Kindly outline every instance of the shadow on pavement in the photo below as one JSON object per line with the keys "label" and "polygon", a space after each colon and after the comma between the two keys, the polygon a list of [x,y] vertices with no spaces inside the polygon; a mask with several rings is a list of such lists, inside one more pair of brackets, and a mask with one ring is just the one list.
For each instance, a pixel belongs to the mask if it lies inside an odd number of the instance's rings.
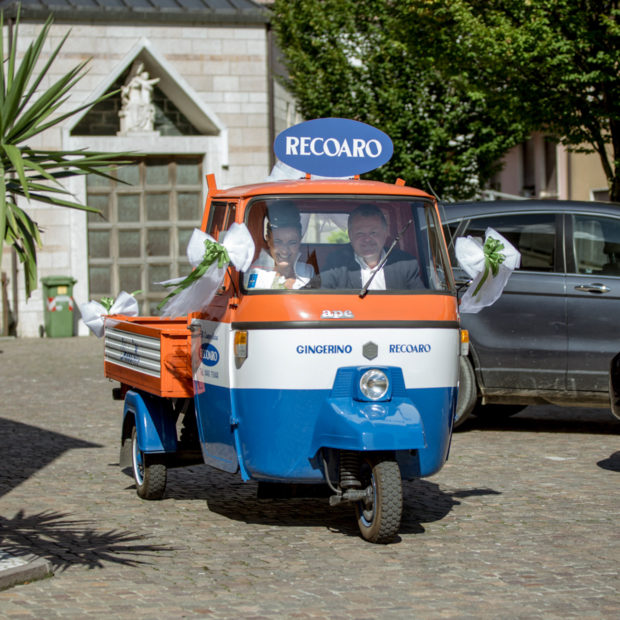
{"label": "shadow on pavement", "polygon": [[145,558],[150,554],[174,551],[174,548],[144,543],[145,538],[130,531],[111,530],[107,531],[99,531],[90,527],[87,521],[70,519],[70,514],[48,511],[26,516],[21,510],[12,518],[0,517],[0,548],[16,557],[34,554],[49,561],[55,571],[62,571],[73,565],[81,565],[90,568],[103,568],[105,563],[114,563],[129,566],[136,566],[149,563]]}
{"label": "shadow on pavement", "polygon": [[460,505],[459,498],[489,495],[500,495],[501,493],[492,489],[484,488],[478,488],[464,489],[453,492],[442,491],[439,485],[422,479],[403,483],[403,517],[400,533],[421,533],[425,531],[421,523],[428,523],[442,520],[449,514],[454,506]]}
{"label": "shadow on pavement", "polygon": [[544,405],[528,407],[521,412],[513,416],[484,419],[473,416],[455,431],[458,433],[476,430],[530,432],[537,432],[611,435],[620,434],[620,420],[613,417],[610,411],[606,409],[579,408]]}
{"label": "shadow on pavement", "polygon": [[66,451],[73,449],[94,448],[101,447],[100,445],[4,418],[0,418],[0,455],[2,455],[2,468],[0,472],[0,497],[16,487],[38,471],[48,465]]}
{"label": "shadow on pavement", "polygon": [[[263,499],[257,498],[258,485],[254,482],[243,483],[237,475],[217,471],[205,465],[170,471],[165,499],[185,500],[190,499],[206,501],[210,511],[231,519],[247,523],[291,527],[323,527],[352,536],[359,536],[353,504],[344,504],[331,508],[326,497],[303,497]],[[400,534],[417,534],[425,531],[422,524],[441,520],[447,516],[455,505],[460,505],[459,498],[487,495],[499,495],[496,490],[484,488],[463,489],[452,493],[444,491],[435,483],[420,479],[403,482],[403,515]]]}
{"label": "shadow on pavement", "polygon": [[597,462],[597,464],[600,468],[616,472],[620,472],[620,451],[617,451],[608,458]]}

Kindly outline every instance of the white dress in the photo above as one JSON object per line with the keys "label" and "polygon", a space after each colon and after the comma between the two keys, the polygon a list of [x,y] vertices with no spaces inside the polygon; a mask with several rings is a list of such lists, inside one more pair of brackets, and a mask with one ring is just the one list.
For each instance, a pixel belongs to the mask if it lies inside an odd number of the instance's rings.
{"label": "white dress", "polygon": [[[245,288],[249,290],[256,289],[284,289],[285,277],[277,274],[274,268],[275,262],[269,253],[263,249],[256,261],[252,264],[250,268],[244,275],[244,282]],[[299,261],[299,253],[295,260],[294,270],[296,278],[292,288],[298,289],[306,285],[314,275],[314,269],[311,265]]]}

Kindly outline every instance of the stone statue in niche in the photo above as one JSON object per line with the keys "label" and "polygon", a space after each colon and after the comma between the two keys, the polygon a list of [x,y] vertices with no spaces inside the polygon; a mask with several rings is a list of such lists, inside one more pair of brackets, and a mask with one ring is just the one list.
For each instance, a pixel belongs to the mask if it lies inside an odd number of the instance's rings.
{"label": "stone statue in niche", "polygon": [[129,133],[154,133],[155,108],[152,102],[153,94],[153,86],[158,82],[159,78],[151,79],[148,72],[144,69],[144,65],[141,63],[132,69],[127,81],[121,88],[121,109],[119,113],[120,123],[119,135],[125,135]]}

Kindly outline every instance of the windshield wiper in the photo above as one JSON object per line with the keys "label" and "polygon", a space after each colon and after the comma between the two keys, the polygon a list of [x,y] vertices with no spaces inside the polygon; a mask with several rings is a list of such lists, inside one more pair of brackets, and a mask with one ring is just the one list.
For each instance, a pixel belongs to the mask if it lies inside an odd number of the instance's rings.
{"label": "windshield wiper", "polygon": [[397,234],[382,260],[379,263],[372,272],[366,283],[363,286],[359,293],[359,297],[362,298],[367,294],[369,287],[375,276],[384,266],[389,256],[393,250],[396,246],[401,237],[406,231],[410,225],[413,221],[412,217],[404,226],[398,234]]}

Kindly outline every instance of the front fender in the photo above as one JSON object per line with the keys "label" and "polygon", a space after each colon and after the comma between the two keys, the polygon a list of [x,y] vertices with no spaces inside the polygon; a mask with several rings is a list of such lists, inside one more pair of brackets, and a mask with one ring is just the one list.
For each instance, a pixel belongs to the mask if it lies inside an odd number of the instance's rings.
{"label": "front fender", "polygon": [[313,457],[320,448],[331,448],[356,451],[395,450],[420,450],[426,448],[426,443],[423,425],[419,411],[408,398],[397,397],[387,402],[374,403],[358,401],[351,398],[337,398],[328,398],[317,419],[309,456]]}
{"label": "front fender", "polygon": [[[123,421],[123,428],[127,429],[124,433],[124,441],[130,438],[131,428],[129,421],[129,416],[133,417],[133,422],[136,428],[138,447],[143,453],[174,453],[177,449],[176,421],[173,409],[169,401],[163,398],[140,392],[129,390],[125,397]],[[128,431],[130,437],[126,436]]]}

